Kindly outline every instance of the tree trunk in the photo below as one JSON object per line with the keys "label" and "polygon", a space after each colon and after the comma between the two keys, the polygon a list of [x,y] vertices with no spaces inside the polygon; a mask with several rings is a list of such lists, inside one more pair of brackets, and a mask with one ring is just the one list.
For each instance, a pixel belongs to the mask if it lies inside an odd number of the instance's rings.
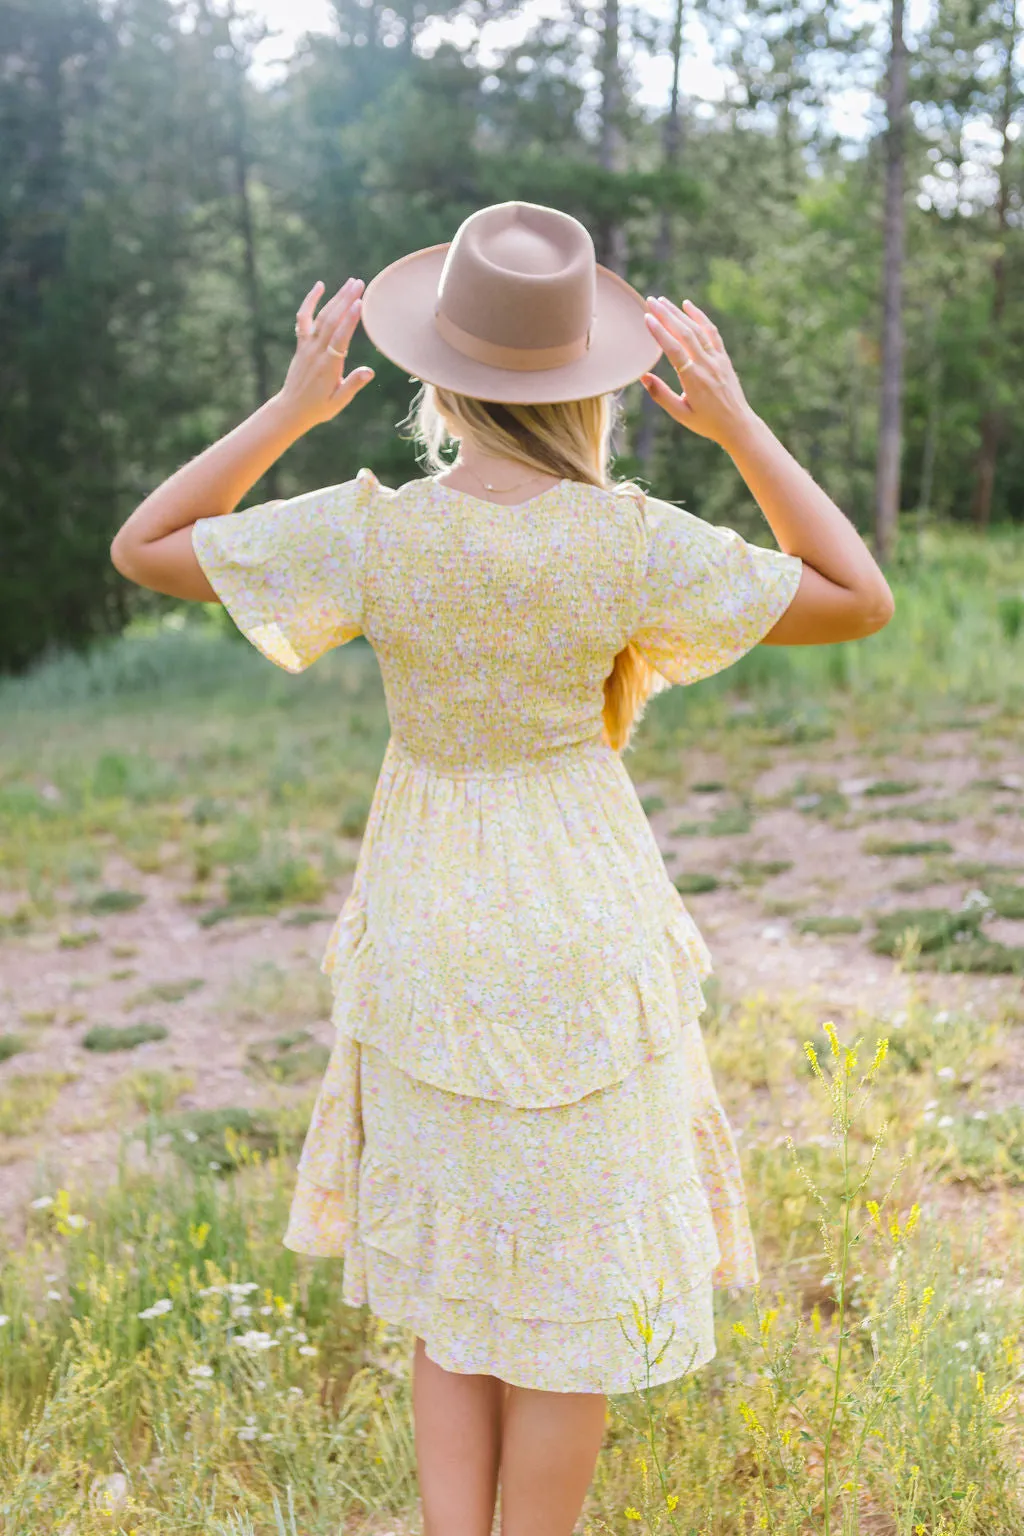
{"label": "tree trunk", "polygon": [[875,554],[882,561],[892,554],[897,528],[900,490],[903,336],[902,291],[905,240],[904,171],[904,147],[907,77],[907,60],[903,28],[904,0],[892,0],[891,43],[887,90],[886,175],[885,182],[882,377],[876,483]]}
{"label": "tree trunk", "polygon": [[[623,141],[622,122],[623,96],[619,47],[619,31],[620,23],[619,0],[605,0],[600,51],[600,69],[602,82],[599,163],[602,169],[609,172],[617,172],[623,169]],[[598,261],[620,275],[625,275],[626,257],[624,231],[618,219],[609,211],[598,222],[597,257]]]}
{"label": "tree trunk", "polygon": [[[669,112],[665,122],[663,144],[663,166],[671,172],[678,166],[682,136],[682,127],[679,108],[682,35],[684,0],[676,0],[672,40],[673,71]],[[653,463],[657,419],[661,411],[645,389],[640,400],[640,416],[635,445],[635,453],[645,477],[649,479]],[[654,291],[659,291],[664,284],[672,251],[672,215],[669,206],[662,206],[654,254]]]}
{"label": "tree trunk", "polygon": [[[998,368],[998,340],[1007,297],[1007,281],[1005,251],[1008,226],[1008,162],[1010,151],[1009,128],[1012,116],[1014,89],[1014,57],[1018,36],[1016,0],[1009,0],[1003,96],[1000,113],[1001,153],[997,207],[997,245],[992,267],[993,288],[989,345],[985,348],[990,369]],[[971,510],[974,523],[985,530],[990,520],[998,450],[1003,427],[1002,418],[997,408],[991,404],[986,407],[981,424],[981,441],[976,464],[976,475]]]}

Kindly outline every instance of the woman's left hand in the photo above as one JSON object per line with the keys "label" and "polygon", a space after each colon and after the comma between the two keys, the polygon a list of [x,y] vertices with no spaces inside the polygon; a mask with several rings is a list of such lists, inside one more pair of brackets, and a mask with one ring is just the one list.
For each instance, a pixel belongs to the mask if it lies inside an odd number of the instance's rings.
{"label": "woman's left hand", "polygon": [[296,350],[279,397],[299,419],[311,426],[332,420],[374,376],[374,371],[366,366],[344,375],[345,358],[361,312],[361,296],[364,286],[362,279],[349,278],[316,317],[313,313],[325,287],[319,280],[306,297],[296,316]]}

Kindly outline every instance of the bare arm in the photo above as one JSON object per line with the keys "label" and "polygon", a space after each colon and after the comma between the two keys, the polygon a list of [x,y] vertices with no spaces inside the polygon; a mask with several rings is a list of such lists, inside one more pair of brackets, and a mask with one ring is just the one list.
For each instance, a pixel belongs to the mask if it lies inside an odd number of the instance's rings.
{"label": "bare arm", "polygon": [[830,643],[864,637],[884,627],[894,612],[893,596],[882,572],[849,519],[804,470],[747,402],[716,327],[697,307],[686,300],[684,310],[663,299],[648,299],[647,323],[678,375],[683,389],[678,395],[652,373],[642,376],[645,388],[673,419],[720,444],[729,454],[773,530],[780,548],[804,561],[803,575],[792,603],[765,637],[764,643],[786,645]]}
{"label": "bare arm", "polygon": [[119,572],[136,584],[181,599],[206,602],[218,600],[194,554],[191,529],[198,519],[228,514],[277,459],[313,426],[336,416],[374,375],[371,369],[360,369],[344,377],[344,356],[359,318],[362,280],[350,279],[324,308],[314,324],[314,312],[321,284],[315,285],[297,313],[297,347],[283,388],[245,421],[167,479],[126,520],[111,544],[111,561]]}

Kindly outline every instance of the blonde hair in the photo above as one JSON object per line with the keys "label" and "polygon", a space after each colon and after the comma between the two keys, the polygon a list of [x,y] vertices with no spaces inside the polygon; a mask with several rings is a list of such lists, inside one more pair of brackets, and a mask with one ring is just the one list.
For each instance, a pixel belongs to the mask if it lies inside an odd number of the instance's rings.
{"label": "blonde hair", "polygon": [[[615,481],[610,477],[611,439],[618,417],[617,397],[604,395],[561,403],[522,405],[487,402],[427,383],[419,391],[404,424],[420,448],[419,461],[437,474],[449,467],[441,452],[449,441],[468,440],[485,453],[571,480],[636,495],[642,506],[643,491],[631,481]],[[613,667],[604,684],[603,740],[617,752],[624,751],[651,695],[667,685],[629,642],[616,656]]]}

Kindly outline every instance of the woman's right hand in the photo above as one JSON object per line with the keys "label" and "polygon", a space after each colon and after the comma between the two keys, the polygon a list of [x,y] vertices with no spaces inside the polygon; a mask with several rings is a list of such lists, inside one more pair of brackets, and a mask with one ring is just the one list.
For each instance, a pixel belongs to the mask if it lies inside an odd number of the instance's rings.
{"label": "woman's right hand", "polygon": [[681,309],[666,298],[648,298],[645,319],[649,330],[676,371],[682,389],[679,395],[653,373],[642,374],[641,382],[653,399],[675,420],[700,436],[709,438],[728,450],[757,419],[746,398],[717,328],[705,314],[688,299]]}

